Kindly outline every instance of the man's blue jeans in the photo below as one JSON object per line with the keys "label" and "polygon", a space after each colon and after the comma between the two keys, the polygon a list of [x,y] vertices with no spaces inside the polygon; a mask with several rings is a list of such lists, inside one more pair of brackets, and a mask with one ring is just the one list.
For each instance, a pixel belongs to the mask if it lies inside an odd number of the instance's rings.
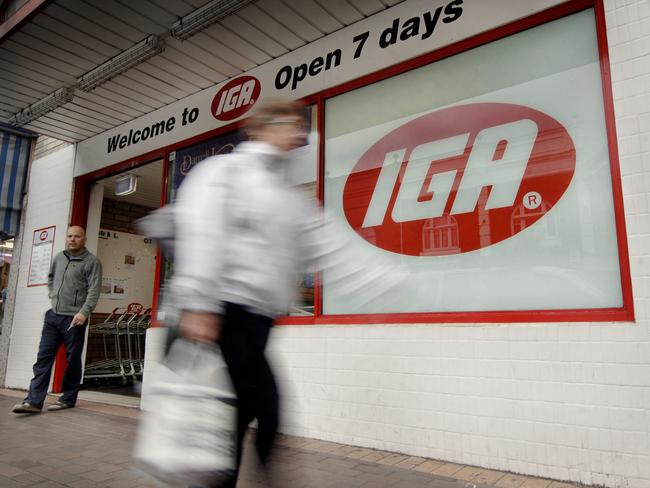
{"label": "man's blue jeans", "polygon": [[67,365],[64,375],[62,387],[63,393],[59,400],[69,405],[75,405],[82,375],[81,355],[83,350],[86,325],[69,327],[73,317],[56,314],[51,309],[46,312],[37,359],[33,367],[34,376],[30,383],[29,393],[25,401],[42,409],[49,385],[52,368],[58,350],[61,344],[65,345]]}

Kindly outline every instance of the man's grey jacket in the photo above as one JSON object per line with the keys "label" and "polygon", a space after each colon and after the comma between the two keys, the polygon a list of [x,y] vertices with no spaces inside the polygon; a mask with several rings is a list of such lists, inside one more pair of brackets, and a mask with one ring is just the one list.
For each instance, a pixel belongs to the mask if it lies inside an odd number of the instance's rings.
{"label": "man's grey jacket", "polygon": [[48,288],[53,312],[62,315],[73,316],[79,312],[88,318],[95,307],[99,298],[102,276],[102,270],[101,261],[85,248],[82,253],[75,256],[66,251],[59,252],[53,260],[48,277]]}

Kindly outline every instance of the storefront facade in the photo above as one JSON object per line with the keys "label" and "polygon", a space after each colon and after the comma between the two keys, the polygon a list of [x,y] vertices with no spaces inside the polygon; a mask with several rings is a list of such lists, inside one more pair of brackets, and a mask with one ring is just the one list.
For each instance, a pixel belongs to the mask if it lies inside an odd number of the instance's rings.
{"label": "storefront facade", "polygon": [[[88,227],[90,250],[98,250],[97,180],[162,160],[161,203],[170,202],[183,176],[205,156],[227,151],[243,137],[238,131],[248,112],[263,98],[282,96],[304,100],[310,128],[308,143],[296,151],[289,178],[341,218],[358,245],[406,271],[409,278],[382,302],[336,297],[308,272],[301,281],[301,299],[275,330],[270,349],[283,379],[283,432],[515,472],[607,486],[647,486],[650,482],[650,348],[647,263],[649,224],[648,126],[650,55],[644,47],[650,38],[648,4],[620,5],[616,2],[537,0],[525,2],[406,1],[216,86],[33,162],[24,235],[54,225],[58,244],[68,221]],[[22,272],[18,287],[12,341],[5,384],[10,387],[26,387],[46,300],[41,290],[26,287],[27,273]],[[156,311],[163,264],[157,259],[151,304]]]}

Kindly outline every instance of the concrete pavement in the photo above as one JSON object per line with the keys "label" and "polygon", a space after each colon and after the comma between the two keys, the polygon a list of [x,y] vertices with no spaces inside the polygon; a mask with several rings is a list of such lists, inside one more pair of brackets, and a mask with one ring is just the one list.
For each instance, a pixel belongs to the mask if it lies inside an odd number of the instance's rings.
{"label": "concrete pavement", "polygon": [[[24,396],[23,392],[0,390],[0,488],[28,487],[49,488],[151,488],[160,486],[134,466],[131,460],[131,447],[139,413],[137,409],[82,401],[74,409],[30,415],[14,415],[10,408]],[[315,440],[281,435],[278,441],[274,466],[277,486],[291,488],[567,488],[577,485],[538,478],[534,478],[439,461]],[[261,488],[265,486],[252,454],[246,457],[238,488]],[[48,397],[48,404],[56,400]]]}

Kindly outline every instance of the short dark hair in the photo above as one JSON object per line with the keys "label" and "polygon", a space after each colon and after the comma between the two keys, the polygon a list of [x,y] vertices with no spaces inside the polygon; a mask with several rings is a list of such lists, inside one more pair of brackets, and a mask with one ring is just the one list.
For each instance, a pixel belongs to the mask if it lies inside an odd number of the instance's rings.
{"label": "short dark hair", "polygon": [[262,101],[259,106],[252,115],[246,122],[246,130],[249,135],[259,130],[264,126],[276,119],[284,117],[303,117],[303,104],[299,102],[285,98],[279,97],[274,97]]}

